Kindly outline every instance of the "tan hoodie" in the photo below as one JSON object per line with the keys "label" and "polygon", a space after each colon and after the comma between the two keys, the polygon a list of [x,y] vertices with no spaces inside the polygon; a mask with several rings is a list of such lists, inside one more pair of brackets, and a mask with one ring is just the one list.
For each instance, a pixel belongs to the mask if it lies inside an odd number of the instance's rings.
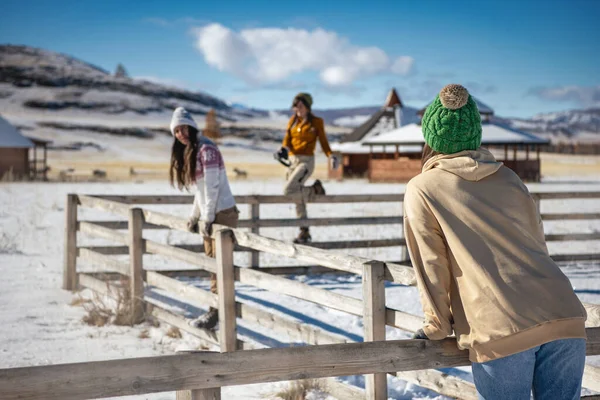
{"label": "tan hoodie", "polygon": [[469,350],[471,362],[484,362],[517,353],[554,340],[569,338],[586,338],[584,325],[586,314],[568,279],[550,257],[546,246],[541,219],[535,203],[524,184],[514,172],[496,160],[488,150],[481,148],[476,151],[465,151],[449,155],[439,155],[432,158],[424,165],[423,172],[408,183],[405,196],[404,228],[408,247],[416,276],[425,317],[423,330],[431,340],[440,340],[455,332],[459,348]]}

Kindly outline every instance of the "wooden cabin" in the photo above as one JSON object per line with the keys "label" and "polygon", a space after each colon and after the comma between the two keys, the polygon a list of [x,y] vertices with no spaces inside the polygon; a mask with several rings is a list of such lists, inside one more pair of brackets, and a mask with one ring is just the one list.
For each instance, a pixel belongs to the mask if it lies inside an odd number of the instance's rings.
{"label": "wooden cabin", "polygon": [[390,131],[411,122],[418,120],[414,109],[404,107],[404,106],[396,90],[393,87],[388,94],[382,108],[375,113],[366,121],[341,140],[341,142],[332,144],[332,151],[341,158],[341,165],[337,170],[333,170],[329,165],[328,177],[331,179],[338,179],[367,176],[369,165],[369,149],[362,146],[364,141]]}
{"label": "wooden cabin", "polygon": [[[366,141],[362,145],[369,148],[369,158],[368,177],[370,182],[406,182],[421,172],[421,149],[425,142],[420,124],[410,124]],[[539,152],[540,146],[548,144],[548,140],[536,136],[507,126],[492,122],[482,122],[482,146],[488,148],[495,154],[496,158],[514,171],[525,181],[539,182],[541,178],[541,172]],[[404,151],[409,146],[419,146],[419,150],[410,152]]]}
{"label": "wooden cabin", "polygon": [[[0,117],[0,179],[4,178],[10,180],[42,179],[46,180],[47,164],[47,154],[46,147],[49,142],[33,138],[28,138],[21,134],[21,132],[4,118]],[[39,158],[38,156],[38,150],[42,150]],[[34,159],[29,159],[32,154]]]}

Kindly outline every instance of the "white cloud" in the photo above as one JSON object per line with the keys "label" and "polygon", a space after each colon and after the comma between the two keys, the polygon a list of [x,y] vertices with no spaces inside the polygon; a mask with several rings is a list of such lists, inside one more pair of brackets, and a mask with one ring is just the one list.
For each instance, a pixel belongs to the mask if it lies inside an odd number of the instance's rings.
{"label": "white cloud", "polygon": [[535,95],[544,100],[565,101],[572,101],[583,106],[600,106],[600,85],[588,87],[580,86],[539,87],[530,89],[530,93]]}
{"label": "white cloud", "polygon": [[295,74],[310,71],[317,72],[323,84],[334,87],[347,86],[359,79],[379,73],[392,73],[406,75],[412,70],[414,60],[407,56],[399,57],[392,62],[384,51],[376,47],[361,47],[353,45],[346,39],[333,32],[318,28],[311,31],[302,29],[260,28],[246,29],[236,32],[222,25],[214,23],[192,30],[196,38],[196,47],[209,65],[239,77],[252,84],[262,85],[280,82]]}
{"label": "white cloud", "polygon": [[394,62],[391,67],[392,72],[402,75],[407,75],[412,71],[414,63],[414,59],[409,56],[401,56],[396,58]]}

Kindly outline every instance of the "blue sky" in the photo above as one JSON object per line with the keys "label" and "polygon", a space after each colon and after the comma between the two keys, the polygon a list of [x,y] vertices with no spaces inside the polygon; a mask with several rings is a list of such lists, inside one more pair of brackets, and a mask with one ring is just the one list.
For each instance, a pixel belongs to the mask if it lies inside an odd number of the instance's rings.
{"label": "blue sky", "polygon": [[476,96],[494,108],[499,115],[528,117],[536,113],[600,105],[600,54],[597,44],[600,40],[600,1],[553,0],[539,1],[417,1],[399,0],[362,2],[350,1],[185,1],[52,1],[2,0],[0,19],[0,43],[31,45],[68,54],[112,71],[120,61],[132,76],[157,80],[196,90],[202,90],[226,100],[261,108],[286,108],[297,91],[308,91],[314,94],[316,108],[331,108],[382,104],[390,87],[395,86],[407,105],[423,106],[447,83],[462,83]]}

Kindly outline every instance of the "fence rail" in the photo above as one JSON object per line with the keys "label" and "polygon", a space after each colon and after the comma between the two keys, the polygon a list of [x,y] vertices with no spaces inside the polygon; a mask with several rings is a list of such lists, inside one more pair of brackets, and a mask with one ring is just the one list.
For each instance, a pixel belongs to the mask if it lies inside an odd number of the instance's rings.
{"label": "fence rail", "polygon": [[[466,362],[452,341],[445,341],[444,347],[419,341],[384,342],[386,324],[412,333],[422,325],[421,317],[385,306],[384,280],[405,285],[415,285],[414,271],[409,266],[331,252],[331,248],[345,248],[342,242],[324,242],[310,246],[297,245],[261,236],[256,233],[261,224],[258,209],[259,204],[289,203],[291,198],[283,196],[241,196],[237,202],[246,201],[251,207],[251,231],[220,226],[213,226],[217,245],[217,259],[210,258],[201,253],[198,245],[169,245],[143,238],[143,229],[170,229],[186,231],[186,220],[160,211],[132,207],[132,204],[188,204],[193,199],[189,196],[86,196],[68,195],[66,215],[67,223],[63,288],[72,290],[81,285],[107,294],[120,283],[99,279],[95,272],[116,273],[124,277],[132,293],[131,305],[137,316],[141,315],[145,303],[149,315],[195,335],[207,345],[218,345],[223,353],[223,358],[196,358],[203,366],[212,365],[219,371],[229,365],[229,360],[243,360],[253,365],[264,354],[235,351],[257,348],[252,340],[237,334],[236,318],[258,324],[279,334],[286,334],[290,339],[312,345],[335,344],[356,357],[351,359],[336,347],[324,348],[334,358],[323,361],[336,364],[302,364],[305,359],[290,349],[271,349],[282,356],[280,360],[303,370],[284,368],[284,364],[264,365],[265,371],[252,368],[257,375],[237,376],[235,371],[215,373],[212,378],[195,369],[183,373],[164,390],[205,390],[205,395],[217,396],[219,387],[232,384],[253,383],[308,377],[328,377],[367,373],[366,389],[362,391],[335,383],[334,387],[357,398],[387,399],[386,373],[392,373],[401,378],[450,397],[475,400],[476,394],[473,384],[430,368],[449,366],[448,355]],[[365,344],[350,344],[353,340],[248,304],[235,296],[234,281],[293,297],[363,318]],[[237,249],[256,255],[260,252],[283,256],[333,270],[362,276],[363,300],[312,286],[258,269],[233,266],[233,252]],[[143,288],[159,288],[186,301],[219,308],[219,334],[190,327],[182,316],[166,309]],[[144,270],[142,254],[154,254],[193,265],[196,271],[218,274],[219,296],[177,280],[178,272]],[[328,197],[337,202],[383,202],[402,201],[402,195],[359,195],[321,196],[313,202],[327,202]],[[123,217],[128,221],[80,221],[77,217],[78,207],[90,207]],[[77,246],[77,231],[118,243],[114,246]],[[383,349],[393,343],[404,350],[392,359],[373,356],[372,349]],[[587,328],[600,326],[600,306],[585,304],[588,314]],[[356,246],[405,244],[402,238],[352,241]],[[574,233],[548,236],[556,240],[597,240],[598,234]],[[575,255],[554,255],[554,260],[599,260],[600,254],[579,254]],[[591,328],[588,349],[592,355],[600,351],[600,332]],[[533,195],[538,199],[576,198],[576,193],[545,193]],[[586,371],[586,384],[600,386],[596,375],[600,376],[591,366]],[[95,267],[92,271],[77,271],[77,259]],[[151,378],[140,378],[136,382],[158,391]],[[401,216],[369,218],[375,221],[401,221]],[[421,350],[419,360],[411,360],[415,347]],[[118,260],[111,256],[129,254],[129,261]],[[600,191],[581,195],[586,198],[600,197]],[[119,394],[102,395],[125,395],[123,391],[105,387],[104,391],[117,390]]]}

